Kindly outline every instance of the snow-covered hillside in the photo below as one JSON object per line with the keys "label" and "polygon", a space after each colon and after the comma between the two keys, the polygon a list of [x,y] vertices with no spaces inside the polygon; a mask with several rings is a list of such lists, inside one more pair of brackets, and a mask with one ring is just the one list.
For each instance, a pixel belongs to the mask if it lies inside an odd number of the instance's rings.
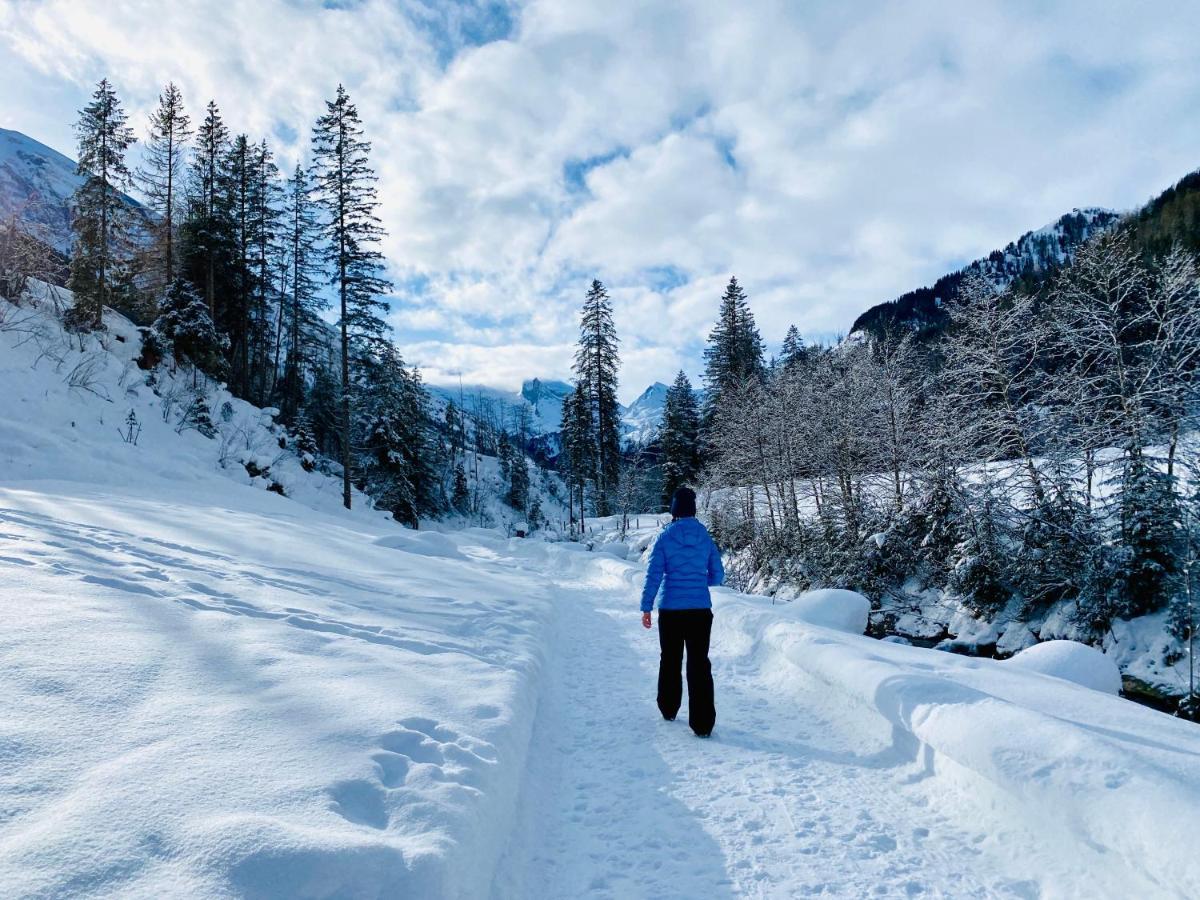
{"label": "snow-covered hillside", "polygon": [[1026,233],[1006,246],[970,263],[963,268],[939,278],[932,286],[917,289],[890,301],[876,305],[860,315],[852,325],[851,334],[899,326],[914,330],[944,327],[946,304],[957,295],[959,283],[968,275],[980,275],[1002,288],[1024,278],[1035,278],[1061,266],[1070,261],[1079,247],[1096,234],[1114,227],[1122,218],[1117,212],[1099,208],[1075,209],[1043,227]]}
{"label": "snow-covered hillside", "polygon": [[[339,483],[319,471],[307,471],[300,456],[290,447],[286,431],[273,420],[274,411],[259,409],[187,370],[173,374],[162,366],[151,374],[136,366],[142,343],[137,328],[124,317],[107,309],[104,316],[105,332],[75,338],[62,332],[55,307],[70,303],[70,292],[38,284],[25,306],[15,307],[0,299],[0,464],[7,479],[66,478],[101,484],[140,484],[153,477],[175,482],[208,481],[212,475],[286,496],[313,508],[335,511],[341,505]],[[369,498],[356,493],[356,505],[369,508]]]}
{"label": "snow-covered hillside", "polygon": [[[83,181],[73,160],[45,145],[19,132],[0,128],[0,219],[14,214],[27,224],[31,233],[64,254],[72,245],[70,201],[73,193]],[[136,201],[126,197],[131,207],[140,208]]]}
{"label": "snow-covered hillside", "polygon": [[[185,369],[174,373],[162,364],[150,373],[138,367],[142,336],[129,319],[106,309],[104,333],[71,337],[61,329],[60,312],[73,301],[69,291],[35,282],[29,298],[19,307],[0,301],[0,465],[9,478],[80,477],[103,483],[140,483],[150,471],[175,482],[206,478],[213,474],[290,498],[318,510],[342,515],[340,469],[331,460],[303,458],[287,430],[275,421],[275,410],[261,409],[230,394],[225,388]],[[510,530],[527,519],[502,500],[508,489],[494,456],[463,454],[472,513],[446,513],[445,525],[482,524]],[[548,528],[565,529],[566,510],[559,498],[566,492],[557,476],[531,466],[530,500],[536,498]],[[371,498],[355,490],[353,506],[371,516],[390,520],[390,514],[373,511]]]}

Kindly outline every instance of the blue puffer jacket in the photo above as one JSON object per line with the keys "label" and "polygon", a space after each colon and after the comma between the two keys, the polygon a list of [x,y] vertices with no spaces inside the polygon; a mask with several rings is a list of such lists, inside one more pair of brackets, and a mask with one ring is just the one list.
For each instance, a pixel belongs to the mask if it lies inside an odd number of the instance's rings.
{"label": "blue puffer jacket", "polygon": [[667,526],[658,537],[651,554],[641,601],[641,611],[651,612],[661,583],[665,581],[659,606],[663,610],[680,609],[711,608],[709,586],[718,586],[723,582],[724,572],[719,551],[703,524],[693,517],[680,518]]}

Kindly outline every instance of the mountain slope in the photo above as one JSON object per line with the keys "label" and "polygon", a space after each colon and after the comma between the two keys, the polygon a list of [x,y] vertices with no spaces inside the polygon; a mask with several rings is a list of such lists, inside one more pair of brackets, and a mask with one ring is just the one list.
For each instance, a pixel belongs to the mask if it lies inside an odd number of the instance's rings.
{"label": "mountain slope", "polygon": [[[76,161],[17,131],[0,129],[0,220],[15,215],[27,226],[32,234],[61,253],[69,253],[73,240],[71,229],[71,197],[84,178],[77,173]],[[127,204],[142,215],[149,215],[136,200],[124,194]]]}
{"label": "mountain slope", "polygon": [[663,422],[668,386],[660,382],[656,382],[645,390],[632,404],[623,411],[622,419],[623,431],[623,440],[638,444],[646,444],[656,438]]}
{"label": "mountain slope", "polygon": [[[524,382],[519,392],[478,385],[429,385],[428,389],[440,413],[449,403],[465,406],[469,414],[475,414],[478,407],[511,431],[522,406],[529,410],[531,442],[539,455],[552,459],[560,452],[563,403],[573,387],[569,383],[557,380],[533,378]],[[620,406],[622,441],[626,443],[644,443],[653,439],[661,425],[667,387],[659,382],[647,388],[629,407]]]}
{"label": "mountain slope", "polygon": [[962,280],[969,275],[981,275],[999,286],[1041,279],[1073,258],[1075,249],[1095,234],[1113,227],[1121,217],[1113,211],[1095,208],[1075,210],[1043,228],[1025,234],[1005,247],[971,263],[962,269],[939,278],[931,287],[923,287],[871,308],[856,318],[850,333],[861,332],[880,334],[890,330],[925,332],[937,332],[944,328],[947,320],[945,305],[956,296]]}

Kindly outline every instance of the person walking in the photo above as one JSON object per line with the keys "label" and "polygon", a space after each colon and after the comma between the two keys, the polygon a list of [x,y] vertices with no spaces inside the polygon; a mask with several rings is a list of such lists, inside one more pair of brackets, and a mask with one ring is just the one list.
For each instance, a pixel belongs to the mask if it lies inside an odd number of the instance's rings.
{"label": "person walking", "polygon": [[714,690],[708,653],[713,618],[709,588],[722,584],[724,573],[719,551],[704,525],[696,519],[696,494],[691,488],[680,487],[673,496],[670,509],[672,521],[659,535],[651,553],[641,600],[642,624],[645,629],[652,628],[652,610],[661,585],[658,627],[661,653],[656,703],[665,720],[674,721],[682,701],[681,671],[686,648],[686,668],[689,704],[689,725],[698,737],[709,737],[715,724]]}

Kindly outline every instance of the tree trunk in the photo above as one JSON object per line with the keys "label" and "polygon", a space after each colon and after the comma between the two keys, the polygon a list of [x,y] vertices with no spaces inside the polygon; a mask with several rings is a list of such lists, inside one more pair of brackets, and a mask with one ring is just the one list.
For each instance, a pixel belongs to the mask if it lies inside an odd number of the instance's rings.
{"label": "tree trunk", "polygon": [[165,221],[166,247],[166,286],[169,286],[173,279],[173,185],[174,163],[174,123],[172,122],[168,129],[168,138],[167,161],[168,166],[167,179]]}
{"label": "tree trunk", "polygon": [[[350,379],[347,288],[345,233],[345,209],[344,182],[346,177],[344,171],[339,171],[339,290],[341,319],[342,379],[341,414],[343,477],[343,502],[346,509],[352,509],[351,487],[351,469],[352,465]],[[342,150],[344,146],[344,134],[339,141],[339,169],[343,169]]]}

